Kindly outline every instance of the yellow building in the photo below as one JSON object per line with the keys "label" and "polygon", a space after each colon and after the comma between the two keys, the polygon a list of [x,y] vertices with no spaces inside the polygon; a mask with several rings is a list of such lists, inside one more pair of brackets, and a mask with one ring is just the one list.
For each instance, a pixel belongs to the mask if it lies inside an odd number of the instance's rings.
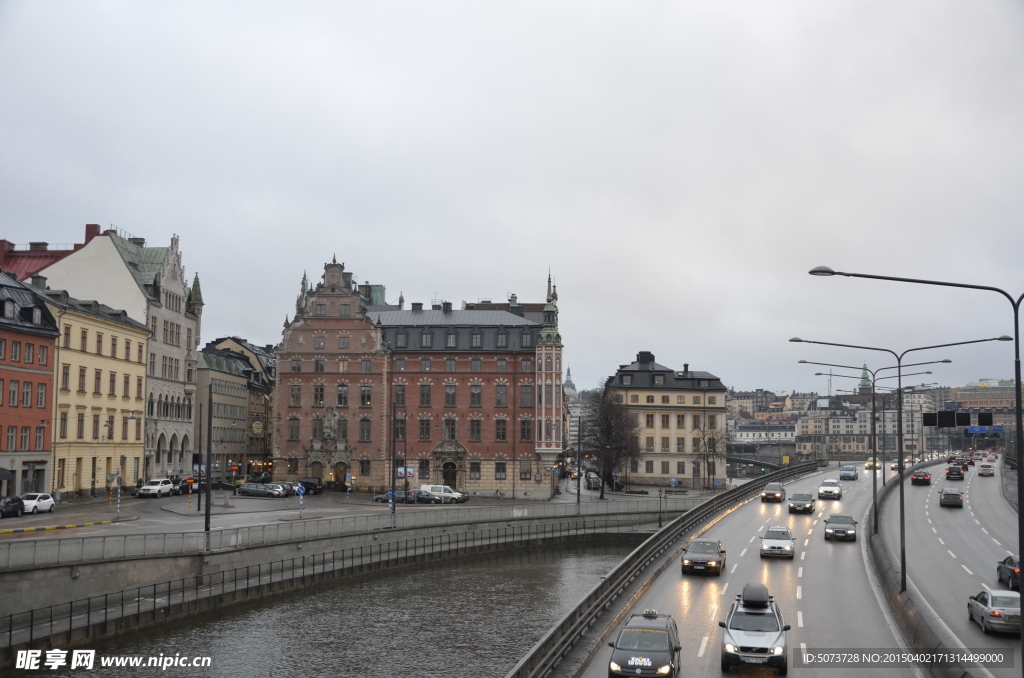
{"label": "yellow building", "polygon": [[130,319],[125,311],[113,309],[98,302],[73,299],[66,292],[46,290],[47,306],[55,318],[60,332],[55,359],[55,402],[53,428],[54,468],[51,491],[61,493],[63,499],[104,495],[116,485],[118,473],[126,486],[132,486],[143,474],[145,414],[146,370],[145,359],[150,331],[146,326]]}

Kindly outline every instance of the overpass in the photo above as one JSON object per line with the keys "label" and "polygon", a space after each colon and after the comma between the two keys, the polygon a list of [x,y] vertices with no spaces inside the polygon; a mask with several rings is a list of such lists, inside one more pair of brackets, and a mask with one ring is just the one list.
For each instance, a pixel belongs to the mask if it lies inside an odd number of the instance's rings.
{"label": "overpass", "polygon": [[727,456],[726,458],[728,463],[733,464],[748,464],[763,468],[774,470],[778,470],[785,467],[777,462],[776,462],[758,458],[735,456]]}

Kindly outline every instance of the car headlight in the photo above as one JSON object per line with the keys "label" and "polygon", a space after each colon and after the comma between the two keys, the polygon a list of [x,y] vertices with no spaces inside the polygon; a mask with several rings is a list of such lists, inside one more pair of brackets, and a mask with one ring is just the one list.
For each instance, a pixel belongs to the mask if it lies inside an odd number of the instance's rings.
{"label": "car headlight", "polygon": [[825,531],[827,533],[833,533],[835,529],[831,528],[826,528]]}
{"label": "car headlight", "polygon": [[847,530],[848,535],[849,534],[855,534],[855,529],[853,528],[851,528]]}
{"label": "car headlight", "polygon": [[791,550],[793,546],[787,545],[783,547],[785,548],[783,549],[787,550]]}
{"label": "car headlight", "polygon": [[718,565],[717,561],[709,561],[707,564],[712,567],[716,566]]}
{"label": "car headlight", "polygon": [[684,559],[682,562],[683,565],[689,565],[691,564],[691,560],[687,559]]}
{"label": "car headlight", "polygon": [[620,665],[613,661],[611,661],[609,666],[610,670],[615,671],[621,671],[622,669]]}
{"label": "car headlight", "polygon": [[670,673],[671,669],[671,665],[669,664],[658,668],[656,672],[657,674],[666,675]]}
{"label": "car headlight", "polygon": [[737,652],[738,648],[734,645],[730,643],[726,643],[724,646],[725,651],[728,652],[733,653]]}
{"label": "car headlight", "polygon": [[762,491],[761,496],[767,496],[767,493]]}
{"label": "car headlight", "polygon": [[777,655],[781,655],[784,651],[784,647],[780,646],[776,646],[778,647],[773,648],[773,654]]}

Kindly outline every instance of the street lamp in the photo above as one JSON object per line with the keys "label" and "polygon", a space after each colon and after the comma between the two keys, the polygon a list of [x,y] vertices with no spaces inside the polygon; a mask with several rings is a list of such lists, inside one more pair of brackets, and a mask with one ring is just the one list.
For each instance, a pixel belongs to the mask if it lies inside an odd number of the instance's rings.
{"label": "street lamp", "polygon": [[993,341],[1009,341],[1013,339],[1005,334],[999,337],[942,344],[907,349],[900,353],[884,348],[805,340],[798,337],[793,337],[788,341],[798,343],[806,343],[884,352],[893,355],[897,363],[897,440],[900,510],[900,545],[901,592],[906,590],[905,518],[904,489],[903,437],[902,426],[902,359],[907,353],[925,350]]}

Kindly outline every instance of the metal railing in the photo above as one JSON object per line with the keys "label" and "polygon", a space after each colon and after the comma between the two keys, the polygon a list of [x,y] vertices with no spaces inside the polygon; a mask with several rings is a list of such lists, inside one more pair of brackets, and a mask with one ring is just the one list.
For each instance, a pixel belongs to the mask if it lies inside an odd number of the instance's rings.
{"label": "metal railing", "polygon": [[785,480],[811,472],[820,467],[820,462],[812,461],[799,464],[757,478],[735,488],[681,515],[646,541],[609,573],[600,584],[596,585],[580,604],[551,629],[508,674],[505,678],[541,678],[549,673],[582,635],[641,572],[688,532],[723,511],[759,493],[765,484]]}
{"label": "metal railing", "polygon": [[[394,525],[390,513],[340,518],[311,520],[214,530],[210,531],[61,538],[0,542],[0,570],[21,567],[30,567],[145,556],[194,554],[210,550],[241,548],[388,530],[417,528],[497,521],[570,517],[577,515],[577,506],[582,516],[658,512],[657,498],[603,502],[538,504],[455,508],[395,513]],[[706,501],[707,497],[664,498],[661,505],[666,514],[687,511]]]}

